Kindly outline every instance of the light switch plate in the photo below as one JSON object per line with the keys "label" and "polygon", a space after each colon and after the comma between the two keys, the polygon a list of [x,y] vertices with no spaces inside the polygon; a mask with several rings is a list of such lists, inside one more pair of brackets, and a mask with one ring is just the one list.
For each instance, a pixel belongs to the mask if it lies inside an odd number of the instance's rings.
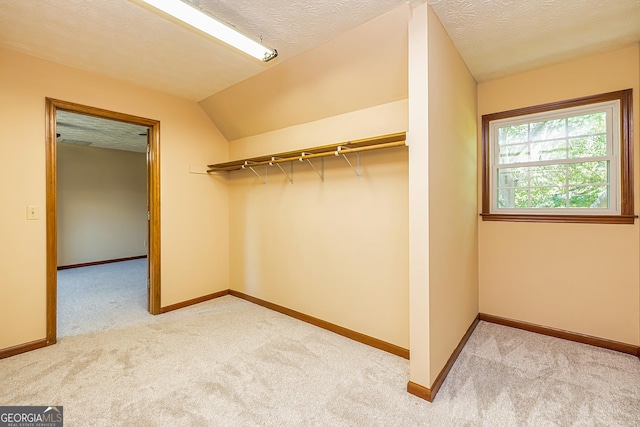
{"label": "light switch plate", "polygon": [[35,220],[39,219],[39,215],[38,208],[37,206],[27,206],[27,220]]}

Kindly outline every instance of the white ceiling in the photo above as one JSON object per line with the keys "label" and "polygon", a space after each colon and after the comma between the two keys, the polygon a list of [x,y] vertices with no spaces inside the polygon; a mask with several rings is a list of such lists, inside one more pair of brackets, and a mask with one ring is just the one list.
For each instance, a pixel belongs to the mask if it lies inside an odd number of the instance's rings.
{"label": "white ceiling", "polygon": [[640,0],[429,0],[428,2],[438,16],[477,81],[485,81],[517,72],[555,63],[589,54],[625,47],[640,41]]}
{"label": "white ceiling", "polygon": [[194,4],[235,26],[244,33],[278,50],[279,57],[265,64],[199,33],[195,33],[152,12],[138,0],[0,0],[0,46],[70,66],[127,81],[195,101],[199,101],[230,86],[322,43],[402,4],[404,0],[193,0]]}
{"label": "white ceiling", "polygon": [[[404,3],[419,4],[426,0],[191,0],[195,5],[232,24],[245,33],[278,50],[280,56],[266,65],[202,35],[193,32],[152,12],[138,0],[0,0],[0,46],[77,68],[91,71],[196,101],[201,100],[326,41]],[[476,79],[481,81],[591,53],[622,47],[640,41],[640,0],[428,0],[447,30]]]}
{"label": "white ceiling", "polygon": [[84,115],[58,110],[56,114],[56,132],[60,135],[57,139],[58,142],[101,148],[115,149],[138,152],[146,152],[147,138],[147,127],[101,118]]}
{"label": "white ceiling", "polygon": [[[138,0],[0,0],[0,47],[14,50],[76,68],[90,71],[195,101],[200,101],[237,83],[304,52],[405,3],[416,5],[426,2],[422,0],[192,0],[195,5],[232,24],[245,33],[278,50],[279,58],[264,64],[198,33],[193,32],[152,12]],[[640,41],[640,0],[428,0],[449,34],[477,81],[482,81],[592,53],[615,49]],[[62,136],[71,140],[81,137]]]}

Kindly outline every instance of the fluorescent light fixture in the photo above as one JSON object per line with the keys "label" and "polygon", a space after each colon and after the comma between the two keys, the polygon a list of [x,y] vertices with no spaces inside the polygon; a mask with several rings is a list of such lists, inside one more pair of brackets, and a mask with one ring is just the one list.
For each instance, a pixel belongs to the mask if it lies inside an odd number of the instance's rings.
{"label": "fluorescent light fixture", "polygon": [[266,62],[277,56],[277,50],[266,47],[246,36],[229,26],[217,20],[193,6],[182,1],[178,0],[142,0],[142,1],[163,12],[174,17],[183,22],[236,48],[261,61]]}

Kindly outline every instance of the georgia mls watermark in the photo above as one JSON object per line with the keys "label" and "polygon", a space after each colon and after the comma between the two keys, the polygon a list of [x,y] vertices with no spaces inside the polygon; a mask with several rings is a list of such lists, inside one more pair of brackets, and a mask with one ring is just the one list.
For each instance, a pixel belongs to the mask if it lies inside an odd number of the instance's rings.
{"label": "georgia mls watermark", "polygon": [[0,427],[63,427],[63,406],[0,406]]}

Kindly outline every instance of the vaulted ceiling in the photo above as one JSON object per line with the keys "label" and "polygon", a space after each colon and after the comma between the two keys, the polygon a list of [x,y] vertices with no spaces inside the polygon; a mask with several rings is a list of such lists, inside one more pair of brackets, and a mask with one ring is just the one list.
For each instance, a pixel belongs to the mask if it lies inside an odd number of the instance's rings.
{"label": "vaulted ceiling", "polygon": [[192,0],[193,4],[236,27],[243,32],[278,50],[279,57],[266,65],[211,38],[178,25],[153,12],[139,0],[88,1],[84,0],[6,0],[0,2],[0,47],[15,50],[76,68],[94,72],[192,100],[199,101],[223,89],[285,61],[402,4],[404,0]]}
{"label": "vaulted ceiling", "polygon": [[[415,7],[426,0],[189,0],[196,6],[233,25],[243,32],[278,50],[280,56],[265,64],[199,33],[190,30],[153,12],[139,0],[88,1],[84,0],[0,0],[0,46],[72,67],[93,72],[199,102],[229,140],[320,116],[308,107],[295,109],[298,117],[272,118],[278,112],[264,103],[282,83],[273,83],[275,69],[290,62],[307,63],[306,77],[340,69],[346,51],[355,58],[358,44],[377,44],[383,49],[393,39],[374,23],[375,36],[364,39],[353,29],[407,3]],[[585,55],[623,47],[640,41],[640,0],[428,0],[477,81],[483,81]],[[261,79],[272,86],[261,95],[252,93],[250,105],[237,105],[239,89],[228,91],[240,83],[266,71]],[[388,75],[381,71],[396,54],[387,50],[376,65],[363,62],[360,71],[374,87],[381,88],[380,79]],[[341,108],[363,108],[375,102],[374,94],[353,87],[351,92],[360,94],[356,103],[342,99]],[[346,33],[352,45],[339,54],[331,54],[331,40]],[[318,48],[326,54],[315,64],[302,54]],[[385,96],[390,100],[397,99],[402,80],[398,79]],[[322,101],[322,94],[299,91],[299,96],[311,96]],[[300,76],[288,76],[290,83],[301,85]],[[249,120],[241,118],[250,112],[253,118]],[[375,68],[377,75],[366,72]],[[133,139],[140,137],[132,130]],[[73,124],[73,115],[67,120]]]}
{"label": "vaulted ceiling", "polygon": [[428,0],[443,24],[476,80],[483,81],[591,54],[625,47],[640,41],[640,0]]}
{"label": "vaulted ceiling", "polygon": [[[420,4],[426,0],[190,0],[193,4],[230,23],[245,33],[279,50],[279,58],[264,64],[204,36],[193,32],[152,12],[138,0],[87,1],[83,0],[5,0],[0,3],[0,46],[77,68],[94,72],[196,101],[204,99],[224,89],[302,53],[405,3]],[[480,81],[590,53],[614,49],[640,41],[640,0],[428,0],[446,28],[476,79]]]}

